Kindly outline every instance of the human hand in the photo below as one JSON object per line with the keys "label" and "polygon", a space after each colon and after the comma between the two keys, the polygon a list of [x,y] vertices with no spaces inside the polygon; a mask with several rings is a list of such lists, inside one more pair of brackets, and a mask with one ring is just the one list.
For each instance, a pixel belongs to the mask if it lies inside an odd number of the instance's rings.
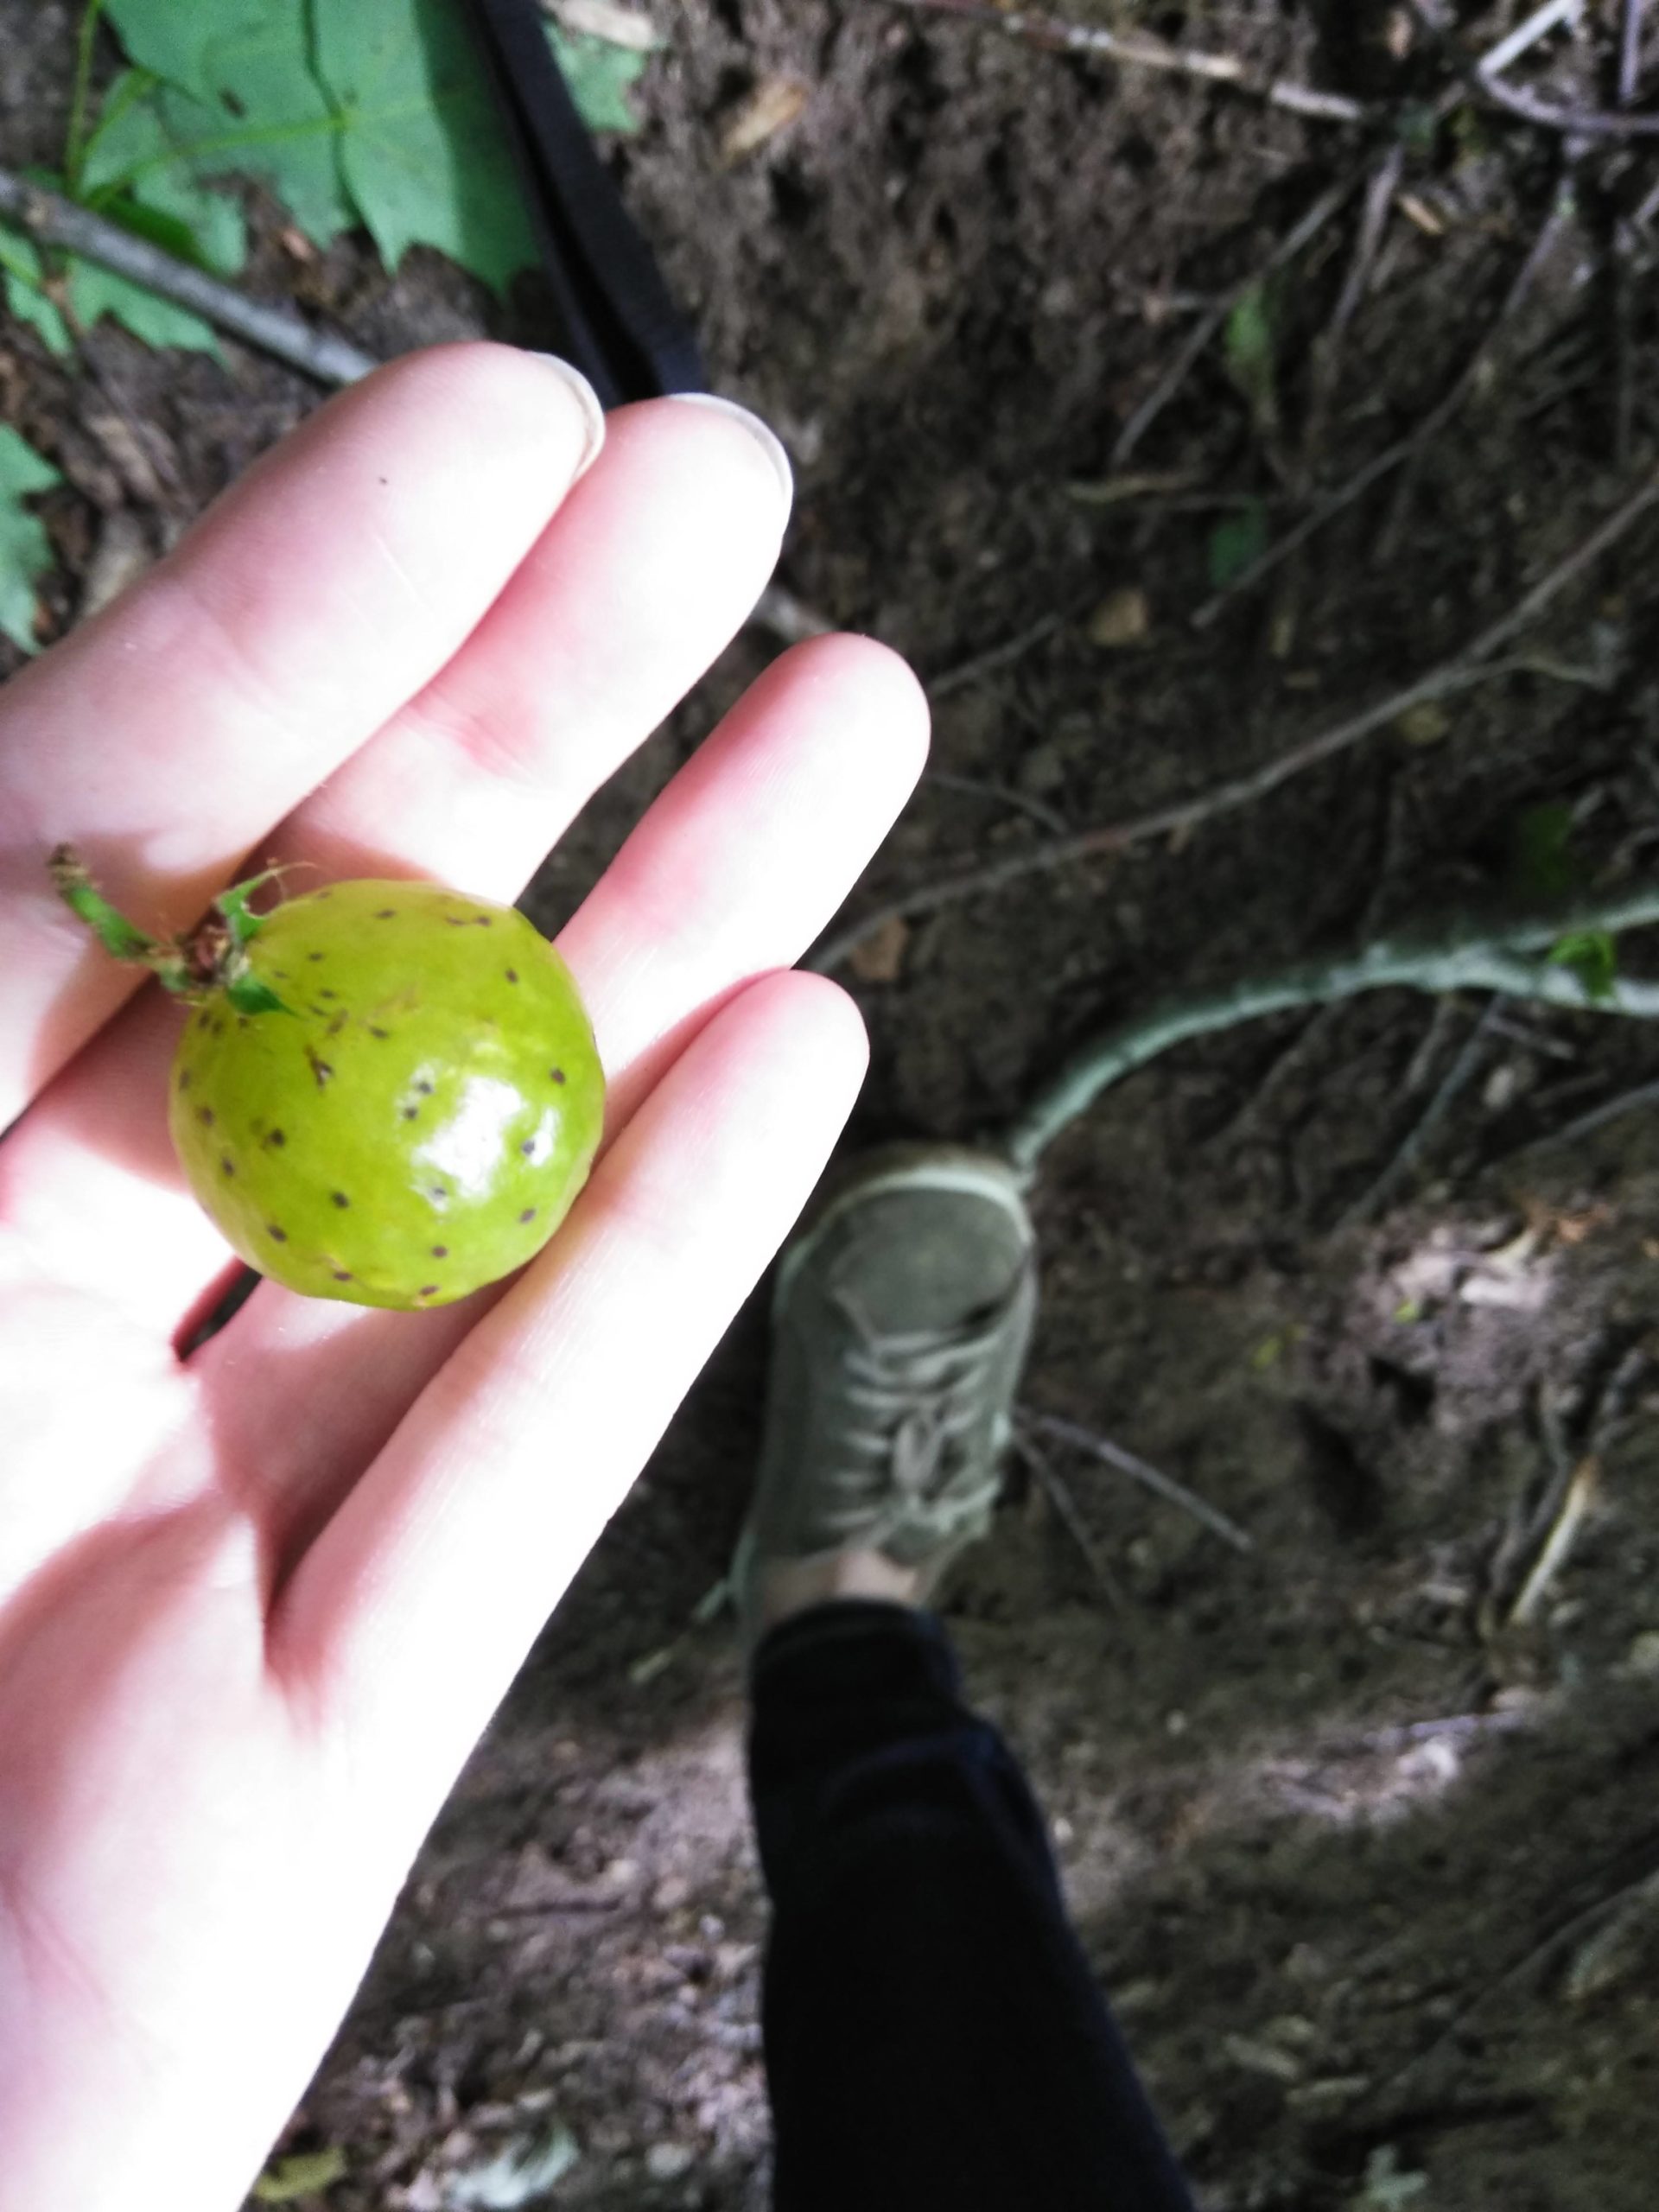
{"label": "human hand", "polygon": [[0,702],[0,1125],[22,1114],[0,1147],[0,2212],[226,2212],[239,2201],[348,2003],[421,1837],[527,1649],[812,1186],[862,1078],[861,1025],[834,985],[785,970],[830,918],[905,799],[925,751],[925,708],[903,664],[867,640],[823,639],[775,663],[654,804],[559,941],[592,1013],[609,1082],[607,1151],[559,1236],[517,1281],[437,1313],[403,1315],[305,1300],[270,1284],[188,1362],[173,1346],[226,1281],[226,1250],[186,1192],[165,1133],[165,1081],[179,1011],[93,947],[51,892],[46,855],[73,838],[112,899],[148,928],[185,928],[248,861],[306,860],[330,876],[409,874],[511,899],[587,798],[679,699],[748,613],[776,557],[785,490],[757,438],[720,411],[664,401],[621,411],[579,484],[588,429],[574,387],[538,357],[477,345],[407,357],[333,402],[247,476],[157,570],[11,684]]}

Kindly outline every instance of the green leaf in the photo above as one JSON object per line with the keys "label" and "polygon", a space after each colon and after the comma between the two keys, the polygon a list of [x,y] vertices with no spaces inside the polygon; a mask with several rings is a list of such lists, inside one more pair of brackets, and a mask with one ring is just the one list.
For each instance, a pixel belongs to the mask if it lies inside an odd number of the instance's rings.
{"label": "green leaf", "polygon": [[44,526],[21,502],[61,482],[60,473],[11,428],[0,425],[0,629],[27,653],[37,650],[34,632],[37,580],[53,565],[53,554]]}
{"label": "green leaf", "polygon": [[149,73],[130,71],[118,77],[106,99],[105,118],[94,130],[84,151],[79,195],[105,215],[175,253],[227,276],[237,275],[245,260],[246,245],[242,210],[233,197],[204,188],[193,173],[191,148],[211,134],[214,119],[207,108],[177,95],[163,106],[158,83]]}
{"label": "green leaf", "polygon": [[73,352],[73,341],[57,305],[44,289],[44,268],[32,239],[0,226],[0,267],[8,310],[13,316],[34,327],[51,352],[62,357]]}
{"label": "green leaf", "polygon": [[577,111],[591,130],[636,134],[641,124],[626,95],[645,67],[649,55],[585,32],[567,32],[551,22],[545,26],[554,57],[564,76]]}
{"label": "green leaf", "polygon": [[1614,934],[1602,929],[1565,934],[1548,952],[1548,962],[1569,968],[1577,977],[1589,1002],[1597,1003],[1610,1000],[1615,995],[1618,971],[1618,948]]}
{"label": "green leaf", "polygon": [[275,2158],[252,2186],[252,2199],[262,2203],[283,2204],[324,2191],[346,2175],[348,2162],[340,2148],[332,2145],[320,2151],[295,2153]]}
{"label": "green leaf", "polygon": [[419,242],[439,248],[497,289],[535,258],[533,240],[497,115],[459,10],[451,0],[316,0],[316,60],[340,115],[340,157],[345,181],[388,267],[395,269],[408,247]]}
{"label": "green leaf", "polygon": [[72,259],[68,274],[68,298],[75,320],[86,327],[107,313],[150,346],[200,351],[220,359],[217,339],[211,327],[203,320],[118,274],[78,257]]}
{"label": "green leaf", "polygon": [[1213,589],[1224,589],[1254,565],[1267,551],[1270,536],[1268,512],[1264,502],[1252,499],[1236,512],[1225,518],[1212,530],[1209,542],[1209,575]]}
{"label": "green leaf", "polygon": [[1279,415],[1276,385],[1277,362],[1275,338],[1266,287],[1257,283],[1243,296],[1229,316],[1224,334],[1224,354],[1230,375],[1249,404],[1252,419],[1260,432],[1269,432],[1277,428]]}
{"label": "green leaf", "polygon": [[1584,868],[1570,848],[1574,824],[1572,809],[1561,802],[1550,802],[1530,807],[1519,817],[1513,830],[1510,874],[1514,887],[1521,893],[1544,899],[1558,897],[1575,888],[1582,880]]}
{"label": "green leaf", "polygon": [[340,124],[311,61],[314,13],[352,5],[353,0],[212,0],[212,4],[181,5],[181,0],[109,0],[108,11],[133,60],[166,82],[155,102],[183,172],[196,180],[236,172],[265,181],[309,238],[325,245],[356,219],[340,172],[338,143]]}

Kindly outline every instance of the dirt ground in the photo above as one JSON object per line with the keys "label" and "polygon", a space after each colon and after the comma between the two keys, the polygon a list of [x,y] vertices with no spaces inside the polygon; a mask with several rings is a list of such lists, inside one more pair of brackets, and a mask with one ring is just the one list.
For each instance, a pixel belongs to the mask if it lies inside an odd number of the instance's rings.
{"label": "dirt ground", "polygon": [[[1185,1045],[1109,1092],[1047,1153],[1036,1186],[1046,1292],[1026,1406],[1084,1424],[1180,1479],[1249,1531],[1248,1554],[1080,1451],[1047,1441],[948,1599],[974,1690],[1030,1762],[1084,1938],[1206,2211],[1647,2212],[1659,2150],[1659,1125],[1649,1109],[1561,1145],[1538,1141],[1659,1072],[1652,1035],[1598,1013],[1483,1008],[1389,992]],[[1654,297],[1609,252],[1655,158],[1471,111],[1416,140],[1322,425],[1311,435],[1313,367],[1355,254],[1357,201],[1321,229],[1278,290],[1275,404],[1252,410],[1212,345],[1134,457],[1142,494],[1101,503],[1114,441],[1211,299],[1252,270],[1332,180],[1377,158],[1359,133],[1202,86],[1037,48],[948,16],[807,0],[684,0],[614,168],[702,334],[715,380],[778,426],[797,463],[800,498],[781,577],[805,603],[897,645],[932,679],[1059,617],[1003,666],[940,688],[931,775],[859,893],[853,913],[1065,828],[1116,821],[1258,764],[1435,663],[1510,606],[1656,462]],[[289,2144],[345,2152],[329,2212],[507,2204],[502,2158],[573,2159],[536,2203],[760,2212],[768,2166],[755,1997],[765,1916],[742,1797],[741,1680],[728,1633],[692,1619],[729,1554],[757,1437],[766,1338],[759,1300],[739,1321],[544,1637],[442,1817]],[[1084,1035],[1157,999],[1503,895],[1528,810],[1565,803],[1592,881],[1640,875],[1659,842],[1658,527],[1650,519],[1527,637],[1556,667],[1515,670],[1187,835],[1037,874],[885,934],[852,974],[875,1048],[855,1137],[996,1129]],[[154,550],[318,395],[254,356],[160,360],[107,329],[77,379],[12,324],[0,330],[0,404],[70,479],[45,505],[61,563],[46,603],[60,629],[122,538]],[[1391,9],[1245,0],[1226,9],[1095,8],[1095,20],[1180,35],[1328,90],[1432,97],[1446,71]],[[534,282],[503,313],[426,255],[389,280],[358,240],[300,264],[264,219],[250,284],[293,294],[379,352],[480,328],[548,342]],[[1386,484],[1201,632],[1216,523],[1259,497],[1275,531],[1421,418],[1491,332],[1489,362],[1398,502]],[[753,628],[548,863],[530,903],[556,926],[638,810],[777,645]],[[0,3],[0,120],[8,163],[49,156],[61,118],[68,10]],[[806,88],[798,119],[732,168],[716,152],[733,107],[772,74]],[[1467,1050],[1471,1071],[1375,1218],[1351,1217]],[[1498,317],[1572,163],[1577,206],[1516,313]],[[1567,1491],[1590,1507],[1569,1556],[1510,1618]],[[1524,10],[1464,7],[1490,41]]]}

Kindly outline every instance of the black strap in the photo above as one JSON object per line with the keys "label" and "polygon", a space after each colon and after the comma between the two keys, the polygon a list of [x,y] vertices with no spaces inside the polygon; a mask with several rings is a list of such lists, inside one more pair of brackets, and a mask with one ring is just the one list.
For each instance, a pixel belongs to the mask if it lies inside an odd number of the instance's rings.
{"label": "black strap", "polygon": [[646,244],[628,213],[587,131],[549,45],[537,0],[464,0],[524,190],[531,220],[564,331],[564,353],[594,385],[603,405],[706,388],[707,379],[692,327],[676,304]]}

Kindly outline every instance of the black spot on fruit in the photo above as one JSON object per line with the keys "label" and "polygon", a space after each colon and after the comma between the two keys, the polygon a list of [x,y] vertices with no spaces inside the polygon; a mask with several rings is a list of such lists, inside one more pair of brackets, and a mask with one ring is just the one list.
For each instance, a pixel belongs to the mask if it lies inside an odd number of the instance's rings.
{"label": "black spot on fruit", "polygon": [[285,1145],[285,1134],[281,1128],[273,1128],[264,1139],[264,1142],[269,1147],[281,1148]]}
{"label": "black spot on fruit", "polygon": [[385,1028],[373,1025],[368,1025],[368,1033],[373,1038],[379,1040],[385,1040],[389,1037],[390,1033]]}
{"label": "black spot on fruit", "polygon": [[227,1177],[233,1177],[236,1172],[234,1162],[230,1154],[221,1154],[220,1163],[221,1172]]}
{"label": "black spot on fruit", "polygon": [[323,1001],[333,1001],[338,998],[338,994],[331,988],[324,987],[321,989],[319,995]]}
{"label": "black spot on fruit", "polygon": [[325,956],[321,950],[313,950],[307,954],[308,960],[312,963],[319,963],[322,961]]}
{"label": "black spot on fruit", "polygon": [[334,1279],[338,1281],[349,1281],[353,1279],[351,1271],[340,1269],[336,1269],[333,1271]]}
{"label": "black spot on fruit", "polygon": [[326,1033],[331,1036],[339,1034],[347,1024],[349,1016],[346,1010],[342,1009],[334,1014],[327,1025]]}
{"label": "black spot on fruit", "polygon": [[537,1210],[534,1207],[530,1207],[522,1211],[518,1218],[521,1224],[527,1224],[535,1218]]}
{"label": "black spot on fruit", "polygon": [[550,1078],[554,1083],[562,1085],[565,1084],[567,1080],[565,1072],[562,1068],[553,1067],[549,1071]]}
{"label": "black spot on fruit", "polygon": [[518,973],[514,969],[509,968],[505,970],[505,978],[510,983],[517,984],[519,979]]}
{"label": "black spot on fruit", "polygon": [[412,1121],[418,1116],[418,1108],[412,1106],[407,1106],[402,1109],[402,1117],[407,1121]]}
{"label": "black spot on fruit", "polygon": [[276,1224],[267,1224],[267,1232],[274,1241],[284,1243],[287,1240],[287,1232]]}
{"label": "black spot on fruit", "polygon": [[213,1109],[210,1107],[204,1105],[197,1108],[197,1117],[200,1124],[205,1127],[210,1127],[213,1125],[216,1117]]}
{"label": "black spot on fruit", "polygon": [[349,1197],[345,1192],[336,1190],[331,1194],[333,1203],[339,1208],[344,1209],[350,1205]]}
{"label": "black spot on fruit", "polygon": [[435,1206],[442,1207],[448,1203],[449,1193],[444,1186],[435,1185],[427,1185],[427,1195]]}
{"label": "black spot on fruit", "polygon": [[435,1086],[430,1081],[422,1079],[417,1082],[415,1087],[421,1095],[429,1096],[434,1095]]}
{"label": "black spot on fruit", "polygon": [[304,1047],[305,1055],[311,1067],[314,1077],[319,1089],[324,1088],[334,1073],[333,1065],[318,1056],[308,1042]]}
{"label": "black spot on fruit", "polygon": [[493,926],[493,917],[487,914],[479,913],[473,918],[477,925],[487,927]]}
{"label": "black spot on fruit", "polygon": [[418,1294],[423,1297],[429,1297],[436,1294],[440,1286],[435,1284],[422,1287]]}
{"label": "black spot on fruit", "polygon": [[188,1090],[190,1087],[192,1080],[192,1071],[188,1068],[181,1070],[178,1077],[178,1090],[181,1092]]}
{"label": "black spot on fruit", "polygon": [[432,1256],[444,1257],[448,1255],[448,1248],[442,1244],[437,1244],[430,1248]]}
{"label": "black spot on fruit", "polygon": [[527,1158],[533,1157],[536,1149],[534,1139],[528,1139],[521,1142],[518,1148],[522,1155]]}
{"label": "black spot on fruit", "polygon": [[387,908],[376,911],[375,918],[384,919],[395,918],[397,910],[392,908]]}

